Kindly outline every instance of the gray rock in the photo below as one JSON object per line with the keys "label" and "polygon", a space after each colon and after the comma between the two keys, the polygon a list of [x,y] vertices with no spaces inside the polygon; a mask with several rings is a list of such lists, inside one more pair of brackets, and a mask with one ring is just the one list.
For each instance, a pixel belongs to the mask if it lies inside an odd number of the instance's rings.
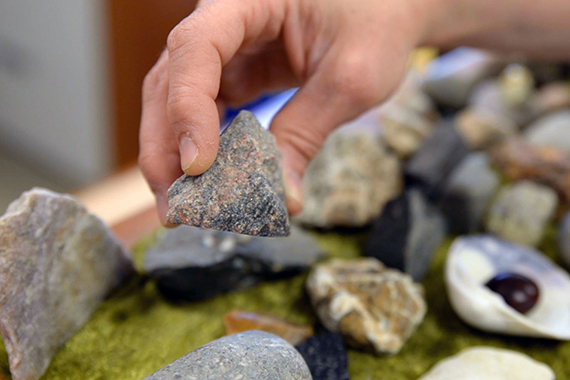
{"label": "gray rock", "polygon": [[211,298],[219,294],[252,286],[260,281],[290,277],[307,269],[324,255],[314,240],[299,228],[293,226],[290,237],[272,238],[253,237],[218,231],[207,230],[186,226],[180,226],[173,229],[165,230],[146,254],[144,266],[146,272],[156,280],[159,290],[169,299],[191,301]]}
{"label": "gray rock", "polygon": [[285,205],[284,188],[280,161],[281,157],[272,134],[261,127],[253,115],[247,111],[241,111],[220,138],[220,145],[217,157],[210,169],[200,176],[192,177],[184,175],[175,181],[168,190],[169,206],[167,218],[169,223],[180,224],[257,236],[287,236],[290,230],[288,215]]}
{"label": "gray rock", "polygon": [[456,234],[472,233],[478,230],[491,201],[498,189],[500,181],[499,175],[491,169],[489,157],[484,153],[470,153],[451,174],[444,187],[439,205],[447,219],[450,232]]}
{"label": "gray rock", "polygon": [[357,121],[336,131],[329,136],[321,150],[309,165],[303,178],[304,209],[297,219],[302,224],[313,227],[330,228],[339,226],[348,227],[360,227],[369,223],[380,214],[386,202],[398,195],[401,191],[402,183],[399,159],[385,149],[377,126],[360,125]]}
{"label": "gray rock", "polygon": [[48,367],[53,356],[84,324],[101,301],[133,271],[132,263],[104,223],[85,209],[75,198],[35,187],[12,203],[0,220],[0,327],[9,360],[13,380],[30,380],[39,379]]}
{"label": "gray rock", "polygon": [[568,213],[562,219],[559,224],[557,234],[557,239],[558,251],[561,258],[568,268],[570,268],[570,213]]}
{"label": "gray rock", "polygon": [[143,380],[243,380],[247,379],[256,380],[312,380],[309,369],[303,358],[295,348],[282,339],[272,334],[255,330],[236,334],[221,338],[202,346],[147,377]]}
{"label": "gray rock", "polygon": [[551,147],[570,153],[570,109],[564,110],[549,114],[538,119],[529,126],[525,133],[525,138],[531,145]]}
{"label": "gray rock", "polygon": [[514,185],[510,185],[503,188],[492,205],[486,220],[486,229],[500,237],[522,245],[533,246],[538,245],[544,234],[546,226],[553,219],[558,203],[558,198],[554,190],[548,187],[528,181],[520,181]]}
{"label": "gray rock", "polygon": [[365,255],[376,258],[389,267],[398,269],[411,275],[414,281],[421,281],[427,273],[434,251],[444,239],[447,233],[446,224],[441,212],[427,202],[422,193],[416,189],[407,191],[399,197],[387,204],[381,216],[375,221],[369,238],[366,243],[364,251]]}

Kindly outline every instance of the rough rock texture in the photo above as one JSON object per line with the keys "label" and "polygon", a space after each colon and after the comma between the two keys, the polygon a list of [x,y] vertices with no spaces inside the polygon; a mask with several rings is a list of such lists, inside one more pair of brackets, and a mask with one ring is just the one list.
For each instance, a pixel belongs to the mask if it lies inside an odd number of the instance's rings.
{"label": "rough rock texture", "polygon": [[479,346],[465,349],[456,355],[443,360],[438,363],[418,380],[470,380],[474,379],[489,380],[555,380],[555,375],[551,368],[544,364],[539,362],[520,352],[492,347]]}
{"label": "rough rock texture", "polygon": [[285,205],[284,190],[279,152],[272,134],[262,128],[251,112],[241,111],[220,138],[219,154],[210,169],[200,176],[192,177],[184,175],[174,182],[168,191],[169,204],[168,223],[181,224],[257,236],[285,236],[289,234],[289,220]]}
{"label": "rough rock texture", "polygon": [[226,332],[226,336],[241,332],[252,330],[256,330],[268,332],[276,335],[293,345],[297,345],[303,342],[309,338],[314,334],[312,327],[292,323],[277,317],[271,314],[263,313],[254,313],[241,310],[235,309],[225,315],[223,320]]}
{"label": "rough rock texture", "polygon": [[517,133],[517,129],[515,123],[508,118],[501,115],[487,112],[483,110],[479,110],[470,108],[466,108],[456,114],[454,121],[455,127],[459,132],[471,149],[484,149],[501,140]]}
{"label": "rough rock texture", "polygon": [[525,133],[525,140],[534,146],[556,148],[570,154],[570,109],[565,110],[549,114],[537,120],[529,126]]}
{"label": "rough rock texture", "polygon": [[399,197],[387,204],[381,216],[375,221],[369,238],[366,243],[364,251],[365,255],[379,260],[388,267],[395,268],[410,274],[415,281],[421,281],[427,273],[434,251],[444,239],[447,233],[447,227],[443,216],[439,210],[429,204],[421,192],[415,188],[407,191]]}
{"label": "rough rock texture", "polygon": [[504,142],[492,150],[491,155],[495,164],[502,173],[510,180],[514,181],[526,179],[543,184],[552,188],[557,192],[561,202],[562,210],[566,210],[570,208],[570,154],[561,151],[554,148],[538,147],[531,146],[520,139],[509,139]]}
{"label": "rough rock texture", "polygon": [[382,127],[385,139],[387,145],[397,153],[399,157],[403,159],[407,158],[418,150],[425,139],[433,133],[434,129],[433,122],[412,110],[396,106],[389,106],[382,113]]}
{"label": "rough rock texture", "polygon": [[357,122],[339,129],[329,136],[321,150],[309,165],[303,178],[304,209],[297,219],[302,224],[313,227],[330,228],[339,226],[350,227],[360,227],[366,225],[380,214],[385,203],[399,194],[402,186],[400,164],[396,156],[388,152],[384,146],[377,128],[361,125]]}
{"label": "rough rock texture", "polygon": [[260,281],[290,277],[299,273],[324,256],[322,252],[314,240],[299,228],[293,226],[290,237],[271,238],[253,237],[186,226],[165,230],[146,254],[144,266],[146,272],[156,280],[159,289],[166,297],[174,300],[178,299],[191,301],[211,298],[219,294],[252,286]]}
{"label": "rough rock texture", "polygon": [[258,331],[249,331],[221,338],[202,346],[147,377],[143,380],[238,380],[242,379],[261,380],[311,380],[311,374],[303,358],[295,348],[281,338],[269,333]]}
{"label": "rough rock texture", "polygon": [[9,359],[13,380],[30,380],[39,379],[48,367],[52,358],[65,342],[79,330],[106,295],[131,273],[133,268],[130,260],[104,223],[85,209],[75,198],[35,187],[12,203],[0,220],[0,327]]}
{"label": "rough rock texture", "polygon": [[342,337],[340,334],[332,332],[326,332],[317,336],[311,337],[305,342],[295,347],[301,354],[307,363],[312,375],[313,380],[349,380],[350,378],[348,371],[348,357],[344,346]]}
{"label": "rough rock texture", "polygon": [[457,167],[450,175],[442,191],[438,204],[447,219],[450,232],[456,234],[472,233],[478,230],[491,201],[498,189],[500,181],[499,176],[491,169],[488,156],[484,153],[470,153]]}
{"label": "rough rock texture", "polygon": [[567,268],[570,268],[570,213],[567,213],[565,217],[561,220],[558,227],[557,236],[557,242],[558,252],[560,256],[566,265]]}
{"label": "rough rock texture", "polygon": [[422,285],[413,283],[411,277],[393,269],[386,269],[382,263],[372,258],[363,258],[355,261],[336,260],[315,267],[307,279],[307,288],[312,304],[324,326],[329,330],[342,333],[349,345],[382,353],[394,354],[399,352],[406,341],[422,321],[427,309]]}
{"label": "rough rock texture", "polygon": [[558,202],[556,194],[553,190],[545,186],[527,181],[522,181],[513,185],[509,185],[502,189],[489,211],[486,222],[486,229],[500,237],[522,245],[535,246],[542,240],[546,228],[554,216]]}
{"label": "rough rock texture", "polygon": [[436,195],[440,190],[448,176],[459,163],[470,151],[463,138],[450,123],[445,123],[439,127],[431,137],[427,139],[420,149],[406,164],[404,169],[406,178],[409,183],[421,186],[430,197]]}

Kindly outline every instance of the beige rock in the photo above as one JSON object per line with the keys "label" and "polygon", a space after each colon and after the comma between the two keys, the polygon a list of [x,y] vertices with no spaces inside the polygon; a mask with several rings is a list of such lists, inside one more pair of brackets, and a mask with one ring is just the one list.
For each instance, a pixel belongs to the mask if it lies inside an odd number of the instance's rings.
{"label": "beige rock", "polygon": [[555,380],[555,375],[550,367],[537,361],[526,355],[519,352],[491,347],[480,346],[465,349],[456,355],[443,360],[438,363],[427,373],[417,380],[530,380]]}
{"label": "beige rock", "polygon": [[515,63],[510,64],[504,69],[499,77],[501,91],[507,104],[511,106],[519,106],[527,103],[534,94],[534,89],[535,85],[533,75],[529,68],[523,65]]}
{"label": "beige rock", "polygon": [[510,119],[499,114],[487,112],[471,108],[467,108],[457,113],[455,117],[455,126],[460,133],[471,148],[476,149],[483,149],[489,146],[493,143],[501,140],[507,137],[512,136],[517,132],[516,124]]}
{"label": "beige rock", "polygon": [[336,260],[315,267],[307,281],[307,289],[313,305],[321,321],[328,330],[341,332],[349,345],[358,348],[373,350],[379,353],[395,354],[399,352],[406,341],[421,323],[425,315],[427,309],[422,286],[413,282],[410,276],[396,270],[388,269],[378,260],[371,258],[364,258],[354,261]]}
{"label": "beige rock", "polygon": [[537,90],[537,91],[532,101],[539,114],[543,114],[554,111],[570,107],[570,83],[563,81],[559,81],[547,84]]}
{"label": "beige rock", "polygon": [[412,110],[396,106],[391,106],[386,108],[382,114],[382,126],[386,144],[397,153],[399,157],[403,159],[407,158],[417,151],[425,139],[433,133],[434,129],[434,124],[420,114]]}

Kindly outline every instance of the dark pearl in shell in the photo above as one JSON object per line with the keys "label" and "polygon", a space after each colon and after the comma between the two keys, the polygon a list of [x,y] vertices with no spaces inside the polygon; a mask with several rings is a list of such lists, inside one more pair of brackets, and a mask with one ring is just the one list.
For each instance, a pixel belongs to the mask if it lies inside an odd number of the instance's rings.
{"label": "dark pearl in shell", "polygon": [[525,314],[531,310],[537,302],[539,298],[539,289],[535,282],[528,278],[522,275],[514,273],[504,272],[497,275],[485,284],[491,290],[501,295],[507,304],[519,312]]}

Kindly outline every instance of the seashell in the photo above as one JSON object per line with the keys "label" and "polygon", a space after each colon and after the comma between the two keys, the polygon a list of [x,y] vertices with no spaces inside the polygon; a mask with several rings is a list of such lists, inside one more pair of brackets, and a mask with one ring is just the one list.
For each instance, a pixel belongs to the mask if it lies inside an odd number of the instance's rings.
{"label": "seashell", "polygon": [[[570,340],[570,275],[545,256],[533,249],[512,244],[489,235],[477,235],[468,237],[460,237],[455,240],[450,249],[445,268],[445,280],[450,301],[454,310],[465,323],[485,331],[511,335],[549,338],[560,340]],[[539,288],[540,296],[536,304],[524,315],[508,305],[501,296],[484,285],[498,274],[505,272],[517,273],[532,280]]]}

